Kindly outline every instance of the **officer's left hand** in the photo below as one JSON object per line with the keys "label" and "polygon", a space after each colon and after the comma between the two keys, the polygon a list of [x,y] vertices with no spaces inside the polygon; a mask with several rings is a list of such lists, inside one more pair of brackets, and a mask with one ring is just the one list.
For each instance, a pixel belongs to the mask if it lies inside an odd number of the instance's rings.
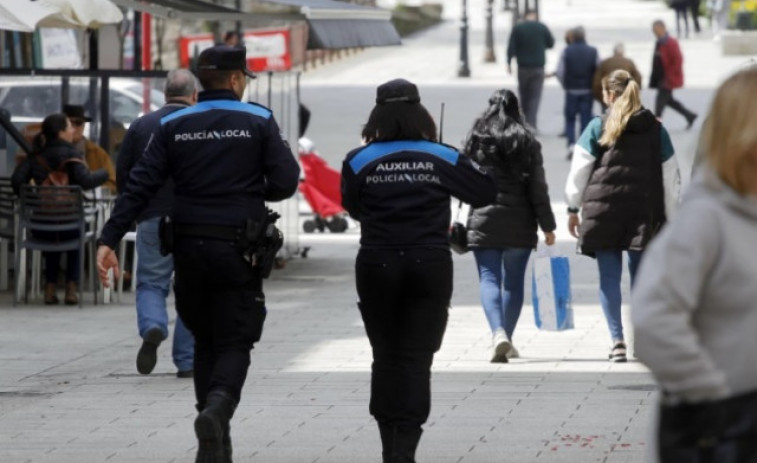
{"label": "officer's left hand", "polygon": [[119,275],[118,264],[118,259],[113,249],[105,245],[100,245],[97,250],[97,266],[99,278],[104,287],[106,288],[110,287],[110,281],[108,277],[108,271],[112,269],[115,280],[118,279]]}
{"label": "officer's left hand", "polygon": [[544,240],[546,245],[550,246],[554,244],[555,242],[555,236],[554,232],[544,232]]}

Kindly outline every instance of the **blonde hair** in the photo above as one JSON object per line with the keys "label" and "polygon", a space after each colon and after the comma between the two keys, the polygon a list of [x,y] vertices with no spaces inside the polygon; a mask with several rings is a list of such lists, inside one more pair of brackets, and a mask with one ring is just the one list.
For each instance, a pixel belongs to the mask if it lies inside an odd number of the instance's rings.
{"label": "blonde hair", "polygon": [[755,109],[754,102],[757,97],[757,65],[751,65],[729,77],[718,89],[702,132],[702,149],[706,154],[710,165],[723,181],[739,193],[743,195],[748,193],[754,181],[753,177],[757,174],[757,113]]}
{"label": "blonde hair", "polygon": [[599,143],[604,146],[609,146],[616,142],[624,130],[630,117],[642,107],[640,97],[640,90],[638,85],[627,71],[623,70],[617,70],[602,79],[602,84],[603,90],[616,96],[616,100],[612,103]]}

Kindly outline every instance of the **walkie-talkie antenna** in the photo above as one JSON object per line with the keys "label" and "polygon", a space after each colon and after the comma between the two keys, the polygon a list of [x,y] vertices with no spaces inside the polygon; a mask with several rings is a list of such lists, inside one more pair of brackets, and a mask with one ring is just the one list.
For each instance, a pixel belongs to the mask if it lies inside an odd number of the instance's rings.
{"label": "walkie-talkie antenna", "polygon": [[443,101],[441,104],[440,120],[439,125],[439,142],[442,143],[443,141],[443,130],[444,114],[445,104]]}

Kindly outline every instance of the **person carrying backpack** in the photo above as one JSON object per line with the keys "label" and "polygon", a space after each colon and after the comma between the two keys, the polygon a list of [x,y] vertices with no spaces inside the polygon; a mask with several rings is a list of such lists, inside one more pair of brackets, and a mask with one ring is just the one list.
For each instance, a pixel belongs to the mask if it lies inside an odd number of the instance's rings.
{"label": "person carrying backpack", "polygon": [[[66,114],[55,113],[48,116],[43,120],[40,133],[34,138],[32,154],[17,166],[12,175],[11,181],[14,192],[18,195],[22,185],[33,181],[38,185],[78,185],[84,190],[89,190],[101,185],[109,178],[105,168],[90,172],[82,157],[72,144],[73,128]],[[45,263],[45,279],[44,304],[52,305],[59,302],[56,293],[57,281],[60,265],[60,252],[42,252]],[[66,288],[64,300],[67,305],[78,305],[79,261],[79,250],[67,251]],[[66,232],[38,232],[36,237],[53,241],[75,239],[78,232],[70,231]]]}

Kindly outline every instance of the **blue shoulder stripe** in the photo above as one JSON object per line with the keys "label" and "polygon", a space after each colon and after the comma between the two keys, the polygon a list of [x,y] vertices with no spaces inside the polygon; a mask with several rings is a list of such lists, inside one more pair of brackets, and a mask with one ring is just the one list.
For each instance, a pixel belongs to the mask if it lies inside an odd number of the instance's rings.
{"label": "blue shoulder stripe", "polygon": [[383,157],[402,151],[416,151],[428,153],[454,165],[458,162],[459,154],[456,150],[438,143],[427,141],[414,141],[400,140],[402,141],[378,142],[372,143],[357,153],[349,162],[349,164],[353,172],[357,173],[367,165]]}
{"label": "blue shoulder stripe", "polygon": [[208,100],[169,114],[161,118],[161,125],[173,120],[187,115],[198,114],[207,111],[217,109],[245,112],[251,114],[267,119],[272,115],[271,111],[261,106],[232,100]]}

